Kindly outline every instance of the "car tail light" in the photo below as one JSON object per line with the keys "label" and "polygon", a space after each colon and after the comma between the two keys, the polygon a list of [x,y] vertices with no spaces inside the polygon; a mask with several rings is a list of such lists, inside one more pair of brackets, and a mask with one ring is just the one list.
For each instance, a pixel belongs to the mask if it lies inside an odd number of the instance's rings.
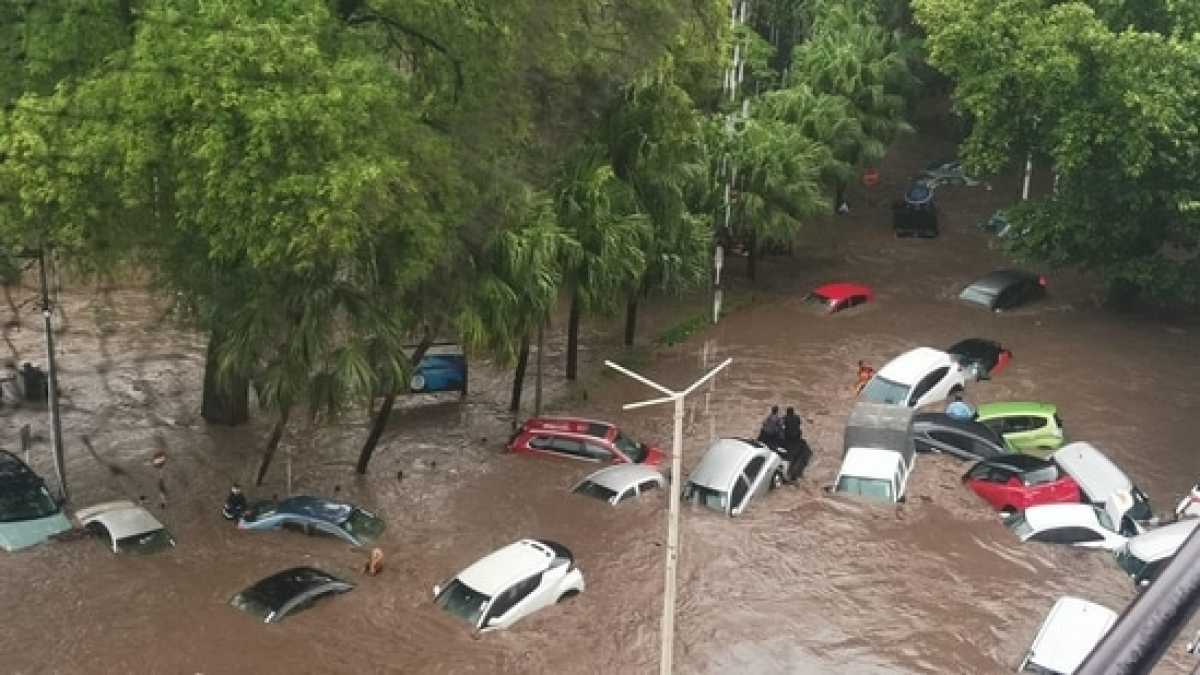
{"label": "car tail light", "polygon": [[1038,282],[1041,287],[1046,287],[1047,285],[1047,279],[1044,275],[1040,275],[1038,278]]}

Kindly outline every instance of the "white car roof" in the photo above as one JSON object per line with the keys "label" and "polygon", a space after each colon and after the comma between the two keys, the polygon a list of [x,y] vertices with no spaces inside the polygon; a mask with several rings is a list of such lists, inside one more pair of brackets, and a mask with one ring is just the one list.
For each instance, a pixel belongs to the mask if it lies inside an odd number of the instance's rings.
{"label": "white car roof", "polygon": [[884,365],[878,372],[879,376],[897,383],[913,386],[933,370],[939,367],[952,365],[953,361],[948,353],[928,347],[920,347],[904,353]]}
{"label": "white car roof", "polygon": [[839,476],[850,476],[875,479],[884,479],[889,481],[894,478],[897,466],[902,460],[902,456],[897,452],[886,449],[853,447],[848,449],[844,457]]}
{"label": "white car roof", "polygon": [[579,484],[589,481],[618,493],[647,480],[654,480],[660,483],[664,483],[662,474],[656,470],[640,464],[620,464],[601,469],[585,477]]}
{"label": "white car roof", "polygon": [[694,484],[723,491],[729,489],[734,479],[753,455],[764,452],[770,452],[769,449],[756,447],[745,441],[731,438],[722,438],[713,442],[708,448],[699,465],[690,473],[688,481]]}
{"label": "white car roof", "polygon": [[1190,518],[1185,520],[1169,524],[1130,538],[1128,544],[1128,550],[1140,560],[1150,562],[1174,555],[1184,541],[1200,523],[1200,519]]}
{"label": "white car roof", "polygon": [[548,569],[555,556],[553,551],[539,542],[529,539],[523,539],[502,548],[482,558],[458,574],[458,579],[471,588],[486,595],[493,597],[506,589],[516,582]]}
{"label": "white car roof", "polygon": [[1129,492],[1134,487],[1129,477],[1107,457],[1094,446],[1086,442],[1071,442],[1053,453],[1052,458],[1076,481],[1091,500],[1097,502],[1107,501],[1117,494]]}
{"label": "white car roof", "polygon": [[76,519],[85,527],[93,522],[98,522],[105,527],[113,541],[164,529],[163,525],[152,516],[150,512],[128,500],[116,500],[81,509],[76,512]]}
{"label": "white car roof", "polygon": [[1119,617],[1115,612],[1101,605],[1070,596],[1060,598],[1050,610],[1030,648],[1029,662],[1058,673],[1073,673]]}
{"label": "white car roof", "polygon": [[1048,504],[1031,506],[1023,512],[1023,516],[1026,522],[1036,531],[1068,526],[1085,526],[1103,529],[1096,514],[1095,508],[1091,505],[1079,503],[1065,503],[1061,504]]}

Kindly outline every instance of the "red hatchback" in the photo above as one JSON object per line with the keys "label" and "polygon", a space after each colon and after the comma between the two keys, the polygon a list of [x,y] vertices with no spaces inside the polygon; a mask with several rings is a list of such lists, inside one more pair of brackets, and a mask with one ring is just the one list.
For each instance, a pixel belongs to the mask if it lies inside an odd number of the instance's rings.
{"label": "red hatchback", "polygon": [[962,478],[966,486],[998,510],[1005,512],[1018,512],[1035,505],[1057,503],[1077,503],[1081,501],[1080,489],[1076,482],[1053,462],[1022,454],[1010,454],[996,457],[976,463]]}
{"label": "red hatchback", "polygon": [[826,308],[828,313],[832,313],[872,301],[874,297],[873,291],[868,287],[860,284],[850,283],[831,283],[819,287],[807,295],[805,299],[810,302]]}
{"label": "red hatchback", "polygon": [[665,454],[661,449],[637,442],[624,435],[616,426],[609,423],[578,418],[560,418],[543,417],[528,419],[519,431],[510,439],[507,448],[510,452],[533,454],[595,462],[634,463],[656,466],[663,462]]}

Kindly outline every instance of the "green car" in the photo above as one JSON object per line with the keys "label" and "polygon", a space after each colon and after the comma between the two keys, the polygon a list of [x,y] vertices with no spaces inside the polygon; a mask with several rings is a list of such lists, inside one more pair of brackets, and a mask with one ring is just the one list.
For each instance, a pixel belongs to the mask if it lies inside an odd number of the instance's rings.
{"label": "green car", "polygon": [[53,499],[43,480],[38,476],[20,459],[8,452],[0,450],[0,549],[11,552],[23,549],[45,541],[51,536],[71,529],[72,525],[62,512],[61,505]]}
{"label": "green car", "polygon": [[976,420],[1002,436],[1018,452],[1046,459],[1066,441],[1062,422],[1055,405],[1042,402],[1000,402],[980,405]]}

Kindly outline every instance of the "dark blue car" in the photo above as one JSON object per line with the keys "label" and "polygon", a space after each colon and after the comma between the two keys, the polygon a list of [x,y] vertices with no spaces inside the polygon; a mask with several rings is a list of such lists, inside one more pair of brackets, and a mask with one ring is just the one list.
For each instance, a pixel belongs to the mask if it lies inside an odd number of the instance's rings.
{"label": "dark blue car", "polygon": [[277,502],[262,502],[247,511],[238,522],[239,529],[256,530],[270,530],[286,527],[298,528],[309,534],[320,532],[330,534],[359,547],[365,546],[376,539],[383,531],[385,523],[374,514],[350,504],[311,496],[296,496]]}

